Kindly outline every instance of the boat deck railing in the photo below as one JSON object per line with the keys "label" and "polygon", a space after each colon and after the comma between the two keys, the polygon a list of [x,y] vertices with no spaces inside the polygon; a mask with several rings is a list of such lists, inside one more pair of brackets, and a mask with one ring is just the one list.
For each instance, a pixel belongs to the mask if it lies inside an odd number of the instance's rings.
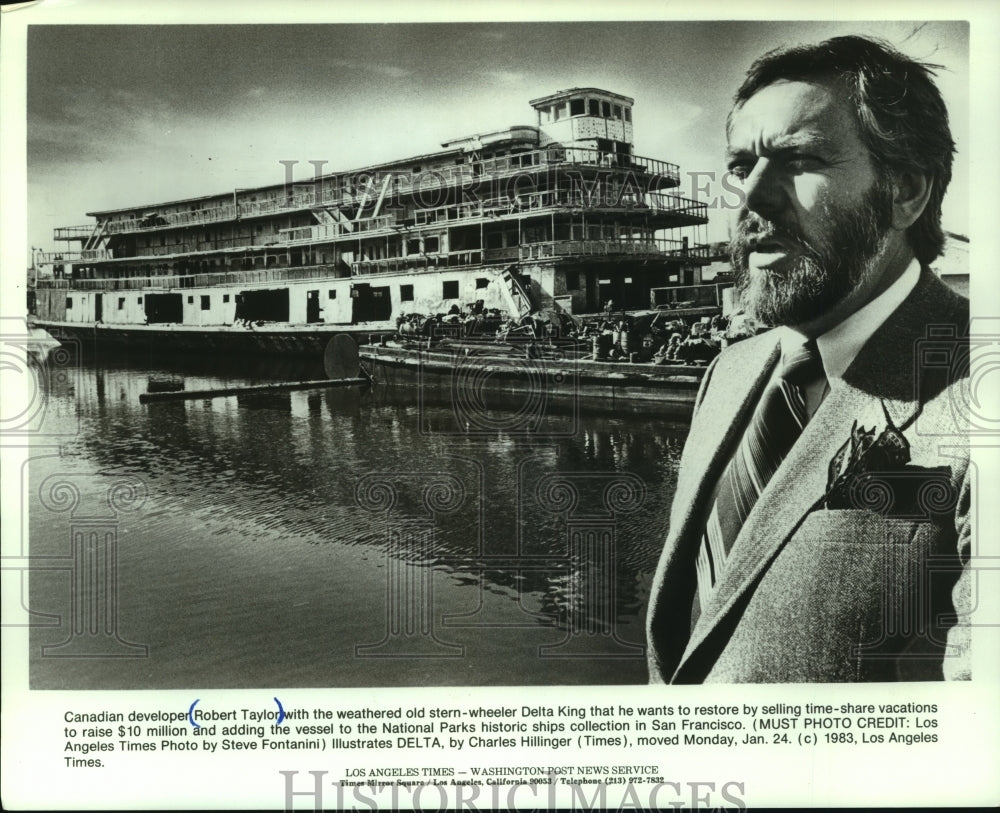
{"label": "boat deck railing", "polygon": [[94,234],[96,227],[94,223],[89,225],[58,227],[54,230],[54,239],[58,241],[78,240],[90,238]]}
{"label": "boat deck railing", "polygon": [[[462,221],[481,221],[494,217],[526,212],[541,214],[547,211],[585,208],[622,209],[636,213],[667,214],[687,217],[693,224],[707,219],[707,204],[696,200],[662,193],[633,195],[621,194],[613,201],[606,193],[575,189],[560,189],[519,195],[514,198],[500,198],[415,210],[412,225],[419,227],[440,224],[455,224]],[[137,248],[134,255],[117,259],[170,256],[237,248],[261,248],[284,247],[362,239],[387,234],[394,234],[408,223],[399,220],[394,213],[383,216],[325,223],[280,230],[278,236],[268,235],[265,242],[257,235],[206,241],[176,242],[162,245]],[[82,252],[72,256],[63,252],[67,261],[89,261],[115,259],[110,252]]]}
{"label": "boat deck railing", "polygon": [[35,261],[42,264],[75,263],[101,261],[114,258],[110,249],[84,249],[79,251],[45,252],[40,252],[35,255]]}
{"label": "boat deck railing", "polygon": [[703,260],[708,258],[708,247],[703,245],[689,245],[681,241],[662,238],[649,238],[635,241],[615,240],[582,240],[548,241],[524,245],[519,248],[521,261],[557,257],[582,256],[638,255],[683,257],[695,260]]}
{"label": "boat deck railing", "polygon": [[547,210],[573,209],[605,210],[622,210],[655,214],[687,214],[697,222],[707,219],[707,203],[677,195],[656,192],[640,193],[629,187],[582,187],[578,185],[568,185],[561,188],[474,201],[416,210],[414,214],[415,225],[421,226],[439,223],[448,223],[528,212],[541,213]]}
{"label": "boat deck railing", "polygon": [[682,241],[663,238],[646,238],[633,240],[565,240],[547,241],[502,248],[469,250],[356,261],[350,264],[353,276],[391,273],[428,271],[451,267],[486,265],[551,258],[614,256],[680,257],[700,261],[708,259],[708,246],[686,244]]}
{"label": "boat deck railing", "polygon": [[85,290],[89,291],[104,291],[189,288],[196,288],[229,285],[254,284],[344,277],[344,273],[329,264],[308,267],[235,271],[225,273],[151,276],[104,279],[39,279],[37,288]]}
{"label": "boat deck railing", "polygon": [[[709,246],[686,244],[682,241],[663,238],[644,238],[631,240],[560,240],[531,243],[518,246],[427,253],[404,256],[356,260],[349,264],[350,276],[429,272],[447,268],[468,269],[483,266],[557,258],[582,257],[645,256],[652,258],[672,257],[707,262],[709,255]],[[251,269],[211,273],[140,275],[111,278],[89,278],[71,279],[61,278],[39,279],[36,287],[41,289],[52,288],[102,291],[206,287],[228,284],[245,284],[347,276],[347,266],[320,265],[262,269]]]}
{"label": "boat deck railing", "polygon": [[[540,172],[561,171],[571,178],[578,172],[580,178],[598,176],[610,179],[641,178],[640,188],[653,191],[676,187],[680,184],[679,165],[646,157],[618,155],[583,147],[548,147],[459,165],[431,166],[418,173],[396,170],[374,170],[323,178],[311,183],[298,183],[274,193],[266,200],[251,200],[235,191],[232,202],[218,202],[213,205],[197,205],[188,211],[168,211],[166,206],[136,207],[148,209],[143,215],[114,215],[102,221],[107,234],[120,234],[216,223],[281,214],[323,206],[355,210],[371,205],[386,194],[395,199],[402,195],[426,197],[436,190],[458,189],[474,191],[482,185]],[[66,235],[80,227],[65,227],[56,230],[57,235]]]}

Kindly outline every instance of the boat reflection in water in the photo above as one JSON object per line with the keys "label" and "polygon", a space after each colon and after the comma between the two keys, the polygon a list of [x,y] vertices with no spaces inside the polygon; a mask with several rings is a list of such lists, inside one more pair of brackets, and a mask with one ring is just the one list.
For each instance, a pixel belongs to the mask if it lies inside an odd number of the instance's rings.
{"label": "boat reflection in water", "polygon": [[133,688],[644,683],[643,622],[649,584],[661,545],[686,423],[653,407],[611,410],[527,394],[458,397],[448,385],[420,388],[420,380],[361,388],[293,391],[140,405],[139,394],[325,377],[321,365],[241,362],[226,366],[193,359],[82,359],[49,380],[45,426],[60,448],[33,450],[30,468],[30,553],[48,562],[30,575],[32,688]]}

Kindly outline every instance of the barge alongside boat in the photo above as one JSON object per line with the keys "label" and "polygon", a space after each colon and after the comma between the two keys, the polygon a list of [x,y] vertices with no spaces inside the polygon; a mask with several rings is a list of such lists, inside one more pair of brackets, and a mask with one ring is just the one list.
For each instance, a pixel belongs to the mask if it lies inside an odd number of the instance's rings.
{"label": "barge alongside boat", "polygon": [[625,402],[655,403],[678,413],[691,413],[706,367],[697,365],[615,362],[594,360],[592,355],[543,345],[513,346],[464,346],[460,343],[449,347],[398,346],[373,344],[359,348],[359,356],[376,381],[383,384],[447,389],[455,402],[485,404],[491,394],[529,396],[538,401],[598,401],[613,407]]}
{"label": "barge alongside boat", "polygon": [[39,252],[35,255],[34,322],[59,340],[173,352],[319,354],[335,333],[367,334],[394,329],[404,312],[445,313],[471,308],[497,310],[516,320],[542,308],[576,314],[597,312],[611,300],[623,310],[656,307],[654,290],[698,286],[709,252],[698,238],[707,218],[706,204],[674,194],[681,181],[678,165],[633,154],[632,98],[596,88],[574,88],[531,101],[536,123],[444,142],[438,152],[336,174],[323,174],[323,162],[313,162],[316,176],[307,183],[293,183],[291,162],[285,162],[283,183],[195,198],[90,213],[96,223],[56,229],[55,240],[80,246],[76,251]]}

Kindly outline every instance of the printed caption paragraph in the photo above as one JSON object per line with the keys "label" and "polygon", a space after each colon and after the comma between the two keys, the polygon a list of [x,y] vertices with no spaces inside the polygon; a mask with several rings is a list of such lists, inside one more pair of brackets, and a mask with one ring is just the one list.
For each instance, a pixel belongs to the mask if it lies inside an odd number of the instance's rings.
{"label": "printed caption paragraph", "polygon": [[[194,701],[189,708],[139,711],[64,712],[61,719],[64,764],[70,768],[99,768],[111,765],[118,754],[314,751],[448,751],[454,753],[490,749],[537,749],[545,751],[706,746],[735,748],[892,745],[908,746],[938,742],[938,709],[935,703],[746,704],[578,705],[502,705],[459,708],[432,706],[373,708],[316,707],[284,709],[276,697],[272,708],[211,708]],[[595,766],[595,772],[647,775],[649,781],[661,781],[655,766]],[[419,776],[419,770],[402,768],[387,776]],[[365,779],[379,776],[377,768],[363,775]]]}

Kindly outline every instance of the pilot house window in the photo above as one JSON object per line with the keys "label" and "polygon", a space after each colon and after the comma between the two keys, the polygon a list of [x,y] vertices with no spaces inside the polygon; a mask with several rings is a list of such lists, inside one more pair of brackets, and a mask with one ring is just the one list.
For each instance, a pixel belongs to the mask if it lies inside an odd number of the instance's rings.
{"label": "pilot house window", "polygon": [[584,99],[572,99],[570,102],[570,116],[584,115],[585,111],[585,103]]}

